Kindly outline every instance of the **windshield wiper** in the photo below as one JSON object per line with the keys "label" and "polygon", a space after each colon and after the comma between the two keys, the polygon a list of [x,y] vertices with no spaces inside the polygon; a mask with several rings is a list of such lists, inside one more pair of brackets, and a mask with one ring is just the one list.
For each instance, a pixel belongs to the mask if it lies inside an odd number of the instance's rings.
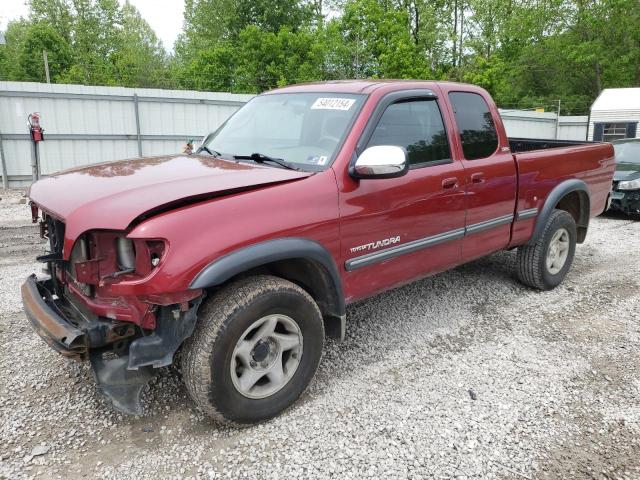
{"label": "windshield wiper", "polygon": [[289,163],[284,160],[285,159],[271,157],[260,153],[253,153],[250,155],[234,155],[233,158],[237,160],[241,160],[244,159],[248,160],[252,160],[258,163],[270,162],[275,163],[285,168],[292,170],[299,171],[299,168],[293,166]]}
{"label": "windshield wiper", "polygon": [[217,150],[212,150],[207,147],[203,145],[201,146],[200,146],[197,152],[198,153],[199,153],[204,150],[205,151],[209,154],[215,157],[221,157],[221,153],[216,151]]}

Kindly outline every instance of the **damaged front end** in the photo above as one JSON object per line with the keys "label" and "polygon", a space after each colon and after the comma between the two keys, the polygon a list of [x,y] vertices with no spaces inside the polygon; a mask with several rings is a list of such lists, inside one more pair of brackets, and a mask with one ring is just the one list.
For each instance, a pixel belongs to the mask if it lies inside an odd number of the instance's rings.
{"label": "damaged front end", "polygon": [[66,261],[63,255],[64,223],[43,212],[41,224],[41,235],[49,240],[49,252],[37,259],[47,264],[45,277],[30,276],[22,286],[22,295],[25,312],[37,333],[53,348],[65,356],[79,360],[90,360],[99,389],[121,412],[136,414],[141,413],[140,393],[157,369],[171,364],[175,353],[185,339],[191,335],[195,327],[197,310],[205,293],[199,289],[175,293],[146,295],[137,293],[136,288],[141,282],[157,272],[167,247],[162,239],[138,240],[127,239],[125,232],[101,231],[88,232],[77,239]]}
{"label": "damaged front end", "polygon": [[614,188],[611,193],[611,197],[610,210],[621,212],[627,215],[640,213],[640,189],[632,190],[618,190],[616,182],[614,182]]}

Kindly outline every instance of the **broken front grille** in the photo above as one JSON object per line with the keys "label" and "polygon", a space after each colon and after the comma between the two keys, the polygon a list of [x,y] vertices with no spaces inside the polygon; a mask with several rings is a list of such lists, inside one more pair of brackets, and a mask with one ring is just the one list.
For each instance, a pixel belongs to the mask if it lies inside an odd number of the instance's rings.
{"label": "broken front grille", "polygon": [[65,227],[64,223],[44,213],[43,214],[43,218],[40,224],[42,238],[48,239],[49,243],[49,248],[47,254],[38,258],[39,261],[50,262],[62,261]]}

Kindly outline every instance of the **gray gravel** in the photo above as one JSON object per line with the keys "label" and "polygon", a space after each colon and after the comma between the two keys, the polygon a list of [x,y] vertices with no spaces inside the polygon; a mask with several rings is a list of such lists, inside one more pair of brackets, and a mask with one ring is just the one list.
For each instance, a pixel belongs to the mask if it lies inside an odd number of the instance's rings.
{"label": "gray gravel", "polygon": [[20,310],[19,283],[38,267],[32,260],[42,247],[18,193],[1,192],[0,211],[0,478],[83,478],[96,476],[114,478],[507,478],[640,478],[640,358],[637,353],[640,345],[640,223],[624,218],[595,218],[586,244],[578,247],[574,266],[566,282],[552,292],[538,293],[519,285],[514,277],[515,252],[503,252],[349,307],[348,336],[344,343],[329,342],[318,374],[301,400],[281,416],[264,424],[239,430],[219,427],[205,418],[188,397],[176,367],[166,368],[145,394],[146,413],[140,417],[125,417],[112,411],[96,392],[89,368],[53,353],[32,331]]}

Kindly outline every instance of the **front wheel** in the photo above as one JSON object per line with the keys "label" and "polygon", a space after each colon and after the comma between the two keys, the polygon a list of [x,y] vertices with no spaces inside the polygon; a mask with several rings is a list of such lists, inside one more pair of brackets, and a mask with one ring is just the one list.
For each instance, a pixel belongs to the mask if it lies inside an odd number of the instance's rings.
{"label": "front wheel", "polygon": [[554,210],[550,216],[540,237],[537,242],[531,245],[525,245],[518,247],[517,255],[518,277],[521,282],[529,286],[542,290],[549,290],[554,288],[562,282],[571,266],[577,241],[576,226],[574,219],[568,212],[561,210]]}
{"label": "front wheel", "polygon": [[188,390],[196,403],[209,415],[220,422],[230,424],[246,424],[258,422],[273,417],[294,403],[307,386],[314,374],[320,361],[324,339],[323,321],[318,307],[308,293],[292,282],[272,276],[255,276],[232,283],[207,300],[198,313],[198,324],[192,337],[185,343],[182,366],[183,377]]}

